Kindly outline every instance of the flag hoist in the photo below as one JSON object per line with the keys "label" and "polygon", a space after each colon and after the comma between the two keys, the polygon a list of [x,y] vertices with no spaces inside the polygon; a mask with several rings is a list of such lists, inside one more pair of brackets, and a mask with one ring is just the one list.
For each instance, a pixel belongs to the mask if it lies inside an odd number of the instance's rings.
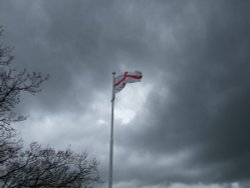
{"label": "flag hoist", "polygon": [[115,95],[124,88],[127,83],[129,83],[140,82],[142,78],[142,73],[139,71],[136,71],[132,72],[124,72],[123,74],[116,76],[114,71],[112,74],[113,74],[112,90],[111,109],[111,123],[110,142],[110,147],[109,166],[109,187],[107,188],[112,188],[113,176],[113,153],[114,135],[114,109]]}

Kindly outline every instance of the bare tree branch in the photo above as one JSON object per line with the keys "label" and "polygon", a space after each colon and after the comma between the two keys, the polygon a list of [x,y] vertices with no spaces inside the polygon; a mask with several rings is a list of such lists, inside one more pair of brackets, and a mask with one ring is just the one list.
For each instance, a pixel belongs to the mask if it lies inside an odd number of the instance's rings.
{"label": "bare tree branch", "polygon": [[[13,58],[10,47],[3,47],[0,43],[0,187],[5,188],[23,188],[27,187],[32,188],[43,188],[47,187],[54,188],[64,187],[65,188],[78,188],[83,187],[88,188],[94,183],[99,181],[98,169],[97,168],[98,164],[96,159],[89,161],[86,153],[76,154],[69,149],[58,151],[49,147],[43,148],[36,142],[31,143],[29,148],[25,150],[21,139],[19,139],[14,129],[11,125],[13,122],[25,120],[26,117],[15,112],[14,110],[16,106],[20,101],[20,94],[26,92],[33,95],[41,91],[41,86],[44,81],[48,79],[48,75],[43,77],[41,73],[34,72],[30,74],[26,69],[19,71],[11,67],[11,62]],[[0,25],[0,37],[3,31]]]}

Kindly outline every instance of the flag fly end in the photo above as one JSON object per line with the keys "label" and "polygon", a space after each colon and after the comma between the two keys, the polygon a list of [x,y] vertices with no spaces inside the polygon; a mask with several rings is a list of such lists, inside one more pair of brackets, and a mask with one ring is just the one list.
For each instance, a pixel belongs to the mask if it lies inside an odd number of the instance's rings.
{"label": "flag fly end", "polygon": [[143,77],[142,72],[138,71],[133,71],[135,72],[125,72],[122,74],[115,77],[114,88],[114,92],[117,93],[123,89],[126,85],[128,83],[140,82],[142,78]]}

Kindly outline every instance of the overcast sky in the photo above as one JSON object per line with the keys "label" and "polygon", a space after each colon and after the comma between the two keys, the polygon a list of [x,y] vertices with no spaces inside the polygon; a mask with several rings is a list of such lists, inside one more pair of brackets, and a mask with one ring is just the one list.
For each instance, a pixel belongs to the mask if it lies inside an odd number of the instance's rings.
{"label": "overcast sky", "polygon": [[35,0],[0,0],[0,25],[4,26],[4,35],[1,39],[5,45],[13,47],[14,60],[12,65],[21,69],[26,68],[31,71],[39,71],[45,74],[50,74],[50,78],[42,87],[43,91],[35,96],[22,95],[22,103],[17,107],[17,111],[29,116],[28,120],[16,125],[27,146],[32,141],[37,141],[43,145],[63,149],[69,147],[78,152],[87,151],[90,157],[96,157],[100,164],[99,169],[104,183],[95,187],[107,187],[110,126],[112,72],[140,70],[143,74],[142,82],[128,85],[116,96],[115,111],[114,180],[114,188],[245,188],[250,186],[250,34],[250,1],[246,0],[99,0]]}

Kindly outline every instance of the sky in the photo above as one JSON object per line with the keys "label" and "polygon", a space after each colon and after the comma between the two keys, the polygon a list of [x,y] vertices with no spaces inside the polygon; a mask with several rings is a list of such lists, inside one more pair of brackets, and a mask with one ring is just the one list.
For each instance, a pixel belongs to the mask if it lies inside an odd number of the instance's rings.
{"label": "sky", "polygon": [[20,70],[38,71],[51,76],[42,86],[42,92],[32,96],[25,94],[21,96],[22,102],[17,106],[16,111],[28,116],[28,119],[15,125],[23,139],[26,146],[33,141],[59,149],[70,148],[77,152],[87,152],[90,158],[95,157],[99,162],[99,170],[103,183],[94,187],[98,188],[107,187],[109,150],[111,103],[112,73],[139,70],[144,74],[141,82],[128,85],[116,95],[115,108],[114,178],[114,188],[245,188],[250,186],[250,73],[250,51],[250,0],[126,0],[77,0],[73,1],[63,0],[0,0],[0,23],[4,28],[4,34],[1,38],[2,44],[13,47],[12,53],[15,57],[12,66]]}

